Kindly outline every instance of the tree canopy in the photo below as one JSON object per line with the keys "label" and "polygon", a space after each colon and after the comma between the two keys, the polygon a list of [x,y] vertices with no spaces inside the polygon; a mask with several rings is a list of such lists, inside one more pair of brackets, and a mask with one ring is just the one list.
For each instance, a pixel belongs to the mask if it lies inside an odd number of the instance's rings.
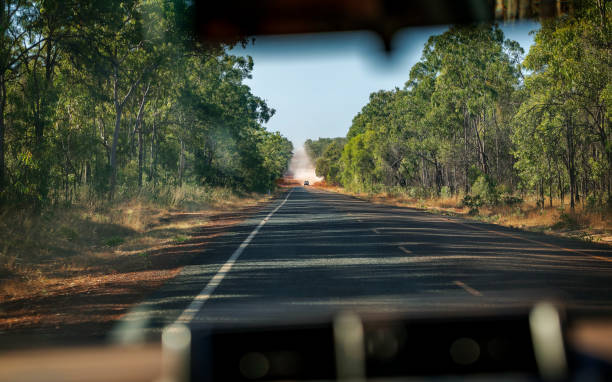
{"label": "tree canopy", "polygon": [[275,112],[243,82],[251,77],[254,64],[252,58],[232,55],[230,49],[241,41],[225,44],[204,43],[191,36],[190,24],[193,2],[179,0],[44,1],[7,0],[0,11],[2,34],[0,43],[0,199],[44,203],[73,199],[84,192],[112,198],[116,193],[168,184],[179,185],[185,182],[217,186],[226,186],[247,191],[268,191],[286,170],[292,151],[292,144],[280,134],[266,131],[263,125]]}
{"label": "tree canopy", "polygon": [[[317,160],[317,173],[350,189],[369,192],[402,188],[415,196],[450,194],[478,194],[490,204],[505,199],[512,200],[512,193],[535,193],[543,204],[546,195],[563,199],[568,196],[572,209],[576,200],[587,198],[590,205],[612,205],[612,139],[610,135],[611,102],[612,32],[611,2],[587,0],[571,14],[545,21],[535,33],[535,43],[524,58],[525,53],[517,42],[506,39],[501,29],[495,24],[452,26],[440,35],[430,37],[423,50],[421,60],[411,68],[410,76],[403,88],[372,93],[369,101],[354,118],[347,134],[347,141],[339,155],[336,149],[322,155],[309,151]],[[330,172],[330,163],[337,163],[337,168]]]}

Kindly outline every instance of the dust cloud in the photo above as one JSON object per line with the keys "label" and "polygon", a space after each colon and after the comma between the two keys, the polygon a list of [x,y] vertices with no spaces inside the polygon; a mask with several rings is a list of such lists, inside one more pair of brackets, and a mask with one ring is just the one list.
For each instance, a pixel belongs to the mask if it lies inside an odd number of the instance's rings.
{"label": "dust cloud", "polygon": [[290,162],[288,173],[288,175],[293,177],[295,179],[302,181],[308,180],[311,184],[318,181],[320,181],[324,178],[316,176],[315,168],[306,151],[303,145],[295,151],[295,152]]}

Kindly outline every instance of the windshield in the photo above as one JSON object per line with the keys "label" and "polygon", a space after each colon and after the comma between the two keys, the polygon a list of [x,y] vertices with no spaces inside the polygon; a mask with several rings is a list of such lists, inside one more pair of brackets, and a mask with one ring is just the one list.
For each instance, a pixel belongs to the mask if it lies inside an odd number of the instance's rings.
{"label": "windshield", "polygon": [[[241,35],[229,41],[205,41],[190,14],[192,2],[152,0],[63,2],[8,0],[2,4],[0,52],[0,345],[4,350],[76,343],[159,341],[164,327],[174,323],[231,328],[261,323],[312,322],[347,311],[376,316],[434,316],[468,312],[527,310],[540,300],[556,302],[572,318],[609,317],[612,312],[612,159],[611,2],[586,1],[575,7],[558,1],[557,17],[522,21],[432,25],[401,29],[390,38],[376,30],[290,35]],[[504,12],[517,4],[498,1]]]}

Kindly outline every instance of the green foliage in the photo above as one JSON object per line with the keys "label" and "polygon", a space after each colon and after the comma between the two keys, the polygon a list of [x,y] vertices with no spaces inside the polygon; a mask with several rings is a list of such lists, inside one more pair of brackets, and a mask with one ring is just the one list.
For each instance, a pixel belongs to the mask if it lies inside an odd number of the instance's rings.
{"label": "green foliage", "polygon": [[479,194],[474,196],[468,194],[463,197],[462,201],[462,205],[471,208],[477,208],[482,206],[483,202]]}
{"label": "green foliage", "polygon": [[104,244],[108,247],[115,247],[120,245],[124,243],[124,239],[121,237],[115,236],[106,240]]}
{"label": "green foliage", "polygon": [[340,161],[343,168],[340,178],[343,185],[358,192],[371,192],[375,183],[375,166],[372,143],[373,137],[373,133],[369,131],[363,134],[359,134],[350,139],[344,147]]}
{"label": "green foliage", "polygon": [[372,93],[369,102],[354,119],[348,134],[349,141],[344,148],[341,159],[340,181],[346,187],[356,190],[371,190],[379,188],[399,187],[422,190],[421,195],[450,195],[469,188],[480,175],[487,175],[497,182],[512,180],[512,158],[508,151],[500,148],[509,146],[510,134],[507,122],[515,108],[515,91],[519,85],[519,59],[522,52],[517,43],[505,40],[498,26],[479,25],[452,28],[441,35],[431,37],[425,47],[421,61],[413,67],[404,88]]}
{"label": "green foliage", "polygon": [[558,222],[554,224],[552,228],[555,229],[560,229],[564,228],[571,229],[578,229],[580,226],[577,221],[576,216],[570,213],[561,213]]}
{"label": "green foliage", "polygon": [[496,184],[490,177],[485,175],[480,175],[477,179],[472,186],[472,192],[474,196],[482,201],[486,205],[490,206],[498,204],[500,196],[496,188]]}
{"label": "green foliage", "polygon": [[305,142],[304,146],[307,153],[313,163],[323,156],[329,146],[333,144],[341,150],[347,142],[347,138],[343,137],[338,137],[336,138],[321,138],[314,140],[309,139]]}
{"label": "green foliage", "polygon": [[322,139],[308,143],[309,151],[316,162],[318,174],[357,192],[372,192],[400,188],[415,197],[465,195],[464,204],[471,208],[502,203],[509,206],[520,204],[525,194],[537,195],[539,205],[543,206],[546,198],[569,198],[572,209],[579,195],[586,207],[594,209],[612,203],[612,134],[610,123],[612,112],[611,57],[612,2],[588,0],[579,3],[571,14],[557,19],[545,20],[535,34],[535,43],[523,61],[524,52],[517,42],[506,39],[498,25],[451,26],[445,33],[430,37],[423,50],[421,60],[413,66],[404,88],[372,93],[368,102],[354,118],[339,160],[336,155],[323,156]]}
{"label": "green foliage", "polygon": [[189,238],[183,235],[178,235],[174,237],[173,242],[178,244],[186,242]]}
{"label": "green foliage", "polygon": [[474,188],[474,184],[481,178],[486,177],[486,176],[482,171],[482,170],[475,165],[473,165],[469,167],[468,172],[468,181]]}
{"label": "green foliage", "polygon": [[236,56],[228,53],[238,41],[225,44],[201,43],[188,32],[193,4],[180,1],[148,0],[75,1],[60,2],[53,0],[35,2],[10,0],[0,12],[15,11],[10,18],[2,18],[3,29],[15,32],[1,40],[0,81],[7,92],[0,92],[0,200],[41,205],[87,198],[86,194],[116,198],[136,190],[158,189],[162,199],[165,186],[199,185],[231,188],[242,191],[268,191],[286,170],[292,151],[291,143],[279,134],[267,132],[263,126],[275,112],[243,82],[252,76],[253,62],[251,57]]}
{"label": "green foliage", "polygon": [[333,185],[337,185],[340,184],[340,160],[342,155],[343,145],[340,144],[344,141],[342,140],[337,140],[332,142],[327,146],[322,154],[316,161],[315,166],[316,175],[325,178],[326,182]]}
{"label": "green foliage", "polygon": [[514,206],[522,204],[524,200],[520,196],[510,195],[502,195],[502,203],[507,206]]}
{"label": "green foliage", "polygon": [[[545,185],[550,189],[554,182],[562,195],[567,184],[569,190],[570,206],[574,207],[576,196],[580,193],[579,186],[583,185],[582,193],[591,192],[596,198],[605,199],[605,193],[609,195],[612,179],[610,168],[612,163],[609,96],[612,60],[609,49],[612,39],[609,32],[612,27],[612,6],[610,2],[587,1],[570,17],[545,21],[535,36],[535,42],[524,62],[525,67],[533,73],[525,81],[526,99],[520,109],[515,122],[516,129],[513,138],[516,148],[514,153],[518,160],[516,166],[524,183],[531,188],[538,188],[543,199]],[[584,189],[586,183],[591,183],[591,187]]]}

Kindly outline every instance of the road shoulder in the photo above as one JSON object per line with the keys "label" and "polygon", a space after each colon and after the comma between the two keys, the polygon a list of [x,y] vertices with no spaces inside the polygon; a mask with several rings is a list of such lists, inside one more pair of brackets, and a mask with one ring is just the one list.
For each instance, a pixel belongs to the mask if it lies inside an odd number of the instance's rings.
{"label": "road shoulder", "polygon": [[[202,254],[210,255],[226,235],[242,231],[243,226],[250,224],[250,220],[269,209],[285,193],[282,189],[276,197],[243,207],[220,208],[208,214],[200,226],[185,225],[176,231],[185,239],[160,248],[143,251],[147,261],[140,266],[131,265],[129,271],[122,272],[120,268],[99,273],[94,276],[86,274],[61,280],[56,288],[31,296],[13,299],[0,303],[0,342],[0,350],[69,344],[81,344],[105,340],[106,335],[120,318],[142,301],[156,295],[160,289],[172,284],[176,278],[183,274],[186,267],[203,261]],[[172,223],[180,226],[181,220],[193,215],[193,211],[187,215],[176,211],[167,219],[173,219]]]}

